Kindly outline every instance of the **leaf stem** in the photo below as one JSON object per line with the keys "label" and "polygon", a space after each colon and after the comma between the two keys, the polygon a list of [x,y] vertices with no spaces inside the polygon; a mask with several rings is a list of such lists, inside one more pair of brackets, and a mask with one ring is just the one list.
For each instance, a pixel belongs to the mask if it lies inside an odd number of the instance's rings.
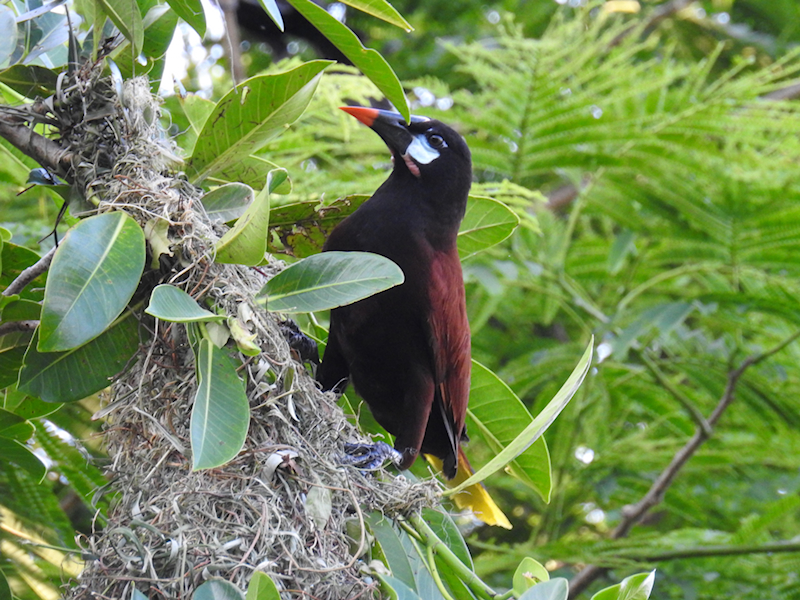
{"label": "leaf stem", "polygon": [[419,514],[415,514],[408,519],[416,530],[417,534],[423,537],[430,552],[438,554],[442,559],[453,571],[456,576],[460,579],[480,598],[487,600],[499,600],[504,596],[496,592],[485,583],[450,550],[438,537]]}

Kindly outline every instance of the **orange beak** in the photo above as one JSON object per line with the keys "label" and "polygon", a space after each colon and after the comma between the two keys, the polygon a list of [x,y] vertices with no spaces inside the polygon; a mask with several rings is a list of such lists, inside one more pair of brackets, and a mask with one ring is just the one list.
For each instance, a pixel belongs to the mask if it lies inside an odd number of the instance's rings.
{"label": "orange beak", "polygon": [[380,113],[378,109],[363,107],[348,106],[344,107],[340,107],[340,109],[355,117],[357,119],[364,124],[371,127]]}

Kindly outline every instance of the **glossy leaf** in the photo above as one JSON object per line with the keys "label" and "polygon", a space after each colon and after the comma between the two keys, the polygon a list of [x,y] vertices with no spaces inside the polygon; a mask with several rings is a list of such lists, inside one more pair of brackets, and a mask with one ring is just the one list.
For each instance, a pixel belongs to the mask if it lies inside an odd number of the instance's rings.
{"label": "glossy leaf", "polygon": [[541,582],[549,581],[549,571],[537,561],[529,557],[525,557],[518,566],[513,576],[513,589],[516,596],[522,596],[525,591]]}
{"label": "glossy leaf", "polygon": [[490,461],[464,482],[453,488],[445,491],[443,495],[452,495],[473,484],[481,481],[505,466],[532,445],[546,430],[578,390],[590,368],[593,354],[593,336],[583,356],[565,383],[548,404],[518,436]]}
{"label": "glossy leaf", "polygon": [[210,579],[196,588],[192,596],[192,600],[245,600],[242,592],[234,585],[227,580],[219,579]]}
{"label": "glossy leaf", "polygon": [[227,231],[216,245],[216,262],[252,266],[260,264],[264,259],[266,253],[270,207],[270,198],[269,187],[267,184],[255,197],[244,213],[236,222],[233,228]]}
{"label": "glossy leaf", "polygon": [[262,572],[256,571],[251,578],[248,587],[246,595],[246,600],[281,600],[280,594],[274,581],[266,574]]}
{"label": "glossy leaf", "polygon": [[275,0],[259,0],[260,3],[265,11],[281,32],[284,32],[284,24],[282,16]]}
{"label": "glossy leaf", "polygon": [[145,256],[144,232],[133,219],[121,212],[111,212],[87,218],[69,231],[56,252],[49,272],[42,313],[38,350],[42,352],[63,351],[78,347],[102,333],[122,312],[138,286],[144,266]]}
{"label": "glossy leaf", "polygon": [[[473,359],[471,372],[470,395],[467,422],[468,430],[476,433],[485,440],[490,449],[496,454],[511,444],[533,420],[528,410],[512,390],[495,373]],[[539,494],[545,502],[549,502],[551,490],[551,466],[549,453],[544,437],[539,437],[533,444],[507,465],[507,471]]]}
{"label": "glossy leaf", "polygon": [[257,295],[267,297],[267,307],[269,311],[289,313],[322,311],[352,303],[403,283],[404,278],[401,269],[389,259],[372,253],[352,252],[325,252],[304,259],[292,265],[271,279]]}
{"label": "glossy leaf", "polygon": [[206,28],[206,19],[200,0],[167,0],[167,2],[174,12],[198,33],[201,38],[205,36]]}
{"label": "glossy leaf", "polygon": [[206,121],[194,147],[193,155],[186,171],[194,182],[199,182],[234,165],[258,150],[300,116],[310,102],[322,72],[332,62],[328,61],[311,61],[284,73],[259,76],[246,80],[219,101]]}
{"label": "glossy leaf", "polygon": [[130,315],[126,315],[101,335],[82,346],[63,352],[39,352],[36,347],[36,339],[33,340],[25,355],[24,364],[19,376],[19,389],[46,402],[72,402],[80,400],[109,386],[112,377],[121,371],[139,348],[138,321]]}
{"label": "glossy leaf", "polygon": [[532,587],[519,597],[519,600],[567,600],[569,591],[568,581],[564,578],[554,578],[554,579],[538,584]]}
{"label": "glossy leaf", "polygon": [[[55,90],[57,79],[57,73],[53,70],[35,65],[25,65],[17,64],[0,72],[0,82],[8,86],[17,92],[29,98],[33,98],[37,96],[46,97],[52,94]],[[2,62],[2,48],[0,48],[0,65]],[[0,30],[2,30],[2,24],[0,24]]]}
{"label": "glossy leaf", "polygon": [[96,0],[106,14],[125,37],[133,46],[134,54],[137,55],[141,52],[144,41],[144,29],[141,12],[136,0]]}
{"label": "glossy leaf", "polygon": [[449,514],[440,509],[424,508],[422,514],[425,521],[431,528],[440,540],[454,553],[459,560],[471,569],[473,568],[473,561],[466,543],[458,527]]}
{"label": "glossy leaf", "polygon": [[413,31],[413,28],[392,5],[384,0],[343,0],[343,3],[387,22],[403,29],[407,32]]}
{"label": "glossy leaf", "polygon": [[254,191],[250,186],[239,183],[230,183],[218,187],[202,196],[201,201],[208,217],[214,222],[225,223],[241,217],[253,201],[254,197]]}
{"label": "glossy leaf", "polygon": [[387,589],[388,597],[392,600],[423,600],[414,590],[401,580],[391,575],[377,574],[381,581]]}
{"label": "glossy leaf", "polygon": [[592,596],[591,600],[648,600],[652,591],[655,579],[655,570],[649,572],[641,573],[630,576],[624,579],[621,583],[605,588]]}
{"label": "glossy leaf", "polygon": [[193,461],[193,471],[221,466],[235,457],[242,449],[249,426],[250,414],[249,405],[243,384],[236,372],[236,365],[228,355],[226,350],[217,348],[210,340],[204,338],[200,340],[196,360],[196,370],[198,386],[192,411],[190,426]]}
{"label": "glossy leaf", "polygon": [[270,229],[271,233],[269,250],[273,252],[282,252],[298,258],[304,258],[320,252],[329,233],[339,222],[351,214],[370,197],[366,195],[351,195],[337,200],[330,204],[324,205],[317,201],[307,201],[288,204],[274,208],[271,212]]}
{"label": "glossy leaf", "polygon": [[476,196],[470,196],[464,218],[461,224],[457,240],[459,255],[463,260],[477,253],[493,246],[508,238],[514,231],[519,223],[519,219],[515,213],[502,203],[491,198]]}
{"label": "glossy leaf", "polygon": [[26,442],[33,434],[34,430],[33,425],[24,418],[17,415],[3,408],[0,408],[0,437],[16,440],[20,442]]}
{"label": "glossy leaf", "polygon": [[9,463],[28,472],[34,478],[38,480],[43,479],[46,473],[45,465],[23,444],[16,440],[7,438],[0,437],[0,466],[3,463]]}
{"label": "glossy leaf", "polygon": [[[0,253],[0,264],[2,268],[0,275],[0,288],[5,289],[27,268],[35,264],[41,258],[38,254],[30,249],[7,242],[3,242],[2,247],[2,253]],[[42,290],[45,286],[46,273],[39,276],[20,292],[19,297],[40,302],[43,296]]]}
{"label": "glossy leaf", "polygon": [[221,322],[227,318],[223,315],[217,315],[200,307],[196,301],[188,294],[179,288],[168,284],[161,284],[153,290],[148,307],[145,312],[163,321],[184,323],[189,322]]}
{"label": "glossy leaf", "polygon": [[375,50],[364,47],[356,36],[349,28],[327,12],[324,8],[319,7],[310,0],[288,0],[290,4],[324,35],[333,44],[368,78],[372,81],[408,122],[410,118],[410,110],[401,83],[392,69],[380,53]]}
{"label": "glossy leaf", "polygon": [[372,533],[378,542],[385,561],[393,576],[416,593],[416,584],[409,557],[399,536],[404,535],[393,526],[392,522],[380,513],[375,512],[368,515],[366,520]]}
{"label": "glossy leaf", "polygon": [[17,26],[13,10],[8,6],[0,5],[0,67],[5,67],[15,50],[17,42]]}

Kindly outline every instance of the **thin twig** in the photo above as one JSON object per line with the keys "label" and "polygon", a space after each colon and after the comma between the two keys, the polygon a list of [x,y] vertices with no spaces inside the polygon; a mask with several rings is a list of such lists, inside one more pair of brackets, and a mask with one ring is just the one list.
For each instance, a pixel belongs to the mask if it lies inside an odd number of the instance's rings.
{"label": "thin twig", "polygon": [[23,270],[20,274],[0,295],[9,296],[20,293],[26,286],[49,268],[56,250],[55,246],[33,265]]}
{"label": "thin twig", "polygon": [[12,322],[0,323],[0,336],[2,336],[10,333],[29,332],[34,330],[38,326],[39,322],[38,320],[24,320],[20,321],[16,321]]}
{"label": "thin twig", "polygon": [[[767,359],[783,349],[800,337],[800,330],[773,348],[761,354],[749,357],[742,362],[739,367],[729,373],[724,391],[717,405],[707,420],[708,428],[698,427],[694,435],[674,457],[670,463],[659,476],[641,500],[635,504],[622,508],[622,519],[610,535],[611,539],[619,539],[627,536],[633,527],[654,507],[662,502],[665,494],[683,467],[709,437],[714,427],[735,398],[736,387],[743,373],[749,368]],[[605,573],[607,569],[596,565],[588,565],[577,574],[570,582],[570,598],[574,598]]]}

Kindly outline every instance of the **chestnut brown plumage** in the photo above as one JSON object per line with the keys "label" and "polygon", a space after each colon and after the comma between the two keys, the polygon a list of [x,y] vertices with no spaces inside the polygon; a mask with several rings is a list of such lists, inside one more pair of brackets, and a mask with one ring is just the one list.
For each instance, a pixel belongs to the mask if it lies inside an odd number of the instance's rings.
{"label": "chestnut brown plumage", "polygon": [[[372,197],[333,230],[322,251],[366,251],[383,255],[398,264],[406,277],[403,284],[361,301],[332,310],[328,345],[316,377],[324,390],[342,390],[349,379],[370,408],[377,422],[395,436],[393,457],[401,469],[409,468],[420,452],[442,458],[444,475],[452,479],[458,467],[460,442],[465,438],[465,421],[470,381],[470,333],[467,319],[462,271],[455,241],[464,215],[472,176],[470,152],[463,138],[451,128],[436,120],[413,116],[408,125],[399,114],[363,107],[342,108],[375,131],[391,149],[394,165],[392,172]],[[360,464],[383,460],[387,453],[380,446],[355,448]]]}

